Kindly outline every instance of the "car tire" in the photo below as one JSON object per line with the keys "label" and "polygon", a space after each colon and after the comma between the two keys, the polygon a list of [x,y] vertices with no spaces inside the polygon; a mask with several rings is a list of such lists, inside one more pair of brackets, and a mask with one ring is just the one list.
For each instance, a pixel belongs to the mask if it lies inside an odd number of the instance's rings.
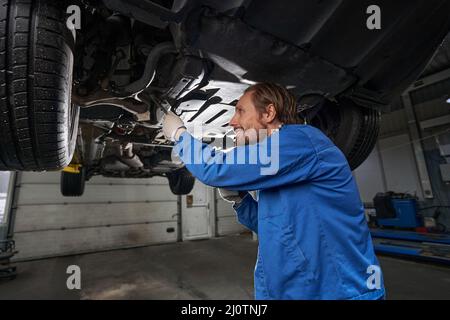
{"label": "car tire", "polygon": [[184,195],[189,194],[192,190],[194,186],[195,182],[195,177],[193,177],[191,173],[184,167],[183,168],[170,172],[166,173],[168,180],[170,189],[174,195]]}
{"label": "car tire", "polygon": [[66,197],[75,197],[82,196],[84,192],[85,186],[86,177],[85,168],[81,167],[78,173],[65,172],[65,171],[61,172],[61,177],[60,184],[61,194]]}
{"label": "car tire", "polygon": [[40,171],[61,169],[69,164],[74,151],[78,125],[79,108],[71,104],[74,37],[66,25],[66,10],[61,1],[43,0],[0,0],[0,170]]}
{"label": "car tire", "polygon": [[337,103],[330,102],[326,102],[320,111],[310,120],[310,124],[322,130],[340,149],[346,157],[352,171],[360,166],[367,158],[370,154],[375,146],[378,136],[380,128],[380,113],[378,110],[361,107],[349,100],[342,100]]}

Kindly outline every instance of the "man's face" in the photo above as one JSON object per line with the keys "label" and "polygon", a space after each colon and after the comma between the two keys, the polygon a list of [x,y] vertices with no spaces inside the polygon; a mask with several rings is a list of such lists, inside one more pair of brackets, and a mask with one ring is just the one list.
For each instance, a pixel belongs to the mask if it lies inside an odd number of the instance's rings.
{"label": "man's face", "polygon": [[252,141],[256,132],[258,136],[258,131],[262,129],[266,129],[267,125],[261,120],[261,116],[253,103],[252,98],[252,92],[247,92],[240,98],[236,106],[235,113],[231,120],[229,124],[233,127],[236,133],[237,139],[242,138],[242,134],[246,135],[247,144],[248,140]]}

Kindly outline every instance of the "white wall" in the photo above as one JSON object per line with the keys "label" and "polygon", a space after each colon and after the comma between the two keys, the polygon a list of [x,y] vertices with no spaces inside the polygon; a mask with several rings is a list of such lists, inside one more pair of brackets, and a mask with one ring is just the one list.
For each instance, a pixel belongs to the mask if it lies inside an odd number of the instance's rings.
{"label": "white wall", "polygon": [[423,199],[423,195],[419,180],[418,174],[413,151],[409,135],[403,134],[404,135],[395,136],[380,140],[379,143],[381,156],[383,163],[384,172],[386,179],[387,189],[397,192],[404,192],[417,195],[421,199]]}
{"label": "white wall", "polygon": [[419,199],[423,199],[423,195],[418,176],[417,169],[409,135],[404,134],[378,140],[378,146],[361,166],[354,171],[354,174],[360,193],[363,202],[372,202],[374,196],[378,192],[394,191],[399,193],[404,192],[417,195]]}
{"label": "white wall", "polygon": [[14,238],[19,252],[15,259],[38,258],[102,250],[178,241],[178,197],[171,193],[165,178],[159,177],[148,179],[121,179],[94,177],[87,183],[84,195],[80,197],[62,197],[59,188],[60,172],[44,173],[25,173],[20,174],[16,188],[16,200]]}
{"label": "white wall", "polygon": [[4,221],[4,214],[6,207],[7,198],[8,192],[8,188],[10,180],[10,176],[11,176],[10,172],[0,172],[0,225],[5,222]]}
{"label": "white wall", "polygon": [[380,156],[378,151],[376,147],[362,165],[360,165],[353,173],[359,188],[360,195],[363,202],[372,202],[375,195],[379,192],[385,192],[384,179],[384,175],[381,164]]}

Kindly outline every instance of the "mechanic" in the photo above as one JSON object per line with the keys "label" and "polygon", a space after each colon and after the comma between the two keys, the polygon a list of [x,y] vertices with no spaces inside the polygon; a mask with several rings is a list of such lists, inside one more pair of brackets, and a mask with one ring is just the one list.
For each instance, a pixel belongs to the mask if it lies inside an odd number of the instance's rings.
{"label": "mechanic", "polygon": [[[237,146],[229,150],[220,151],[196,139],[188,132],[181,119],[170,111],[163,120],[163,134],[175,142],[174,150],[182,160],[192,175],[205,184],[218,188],[223,198],[232,202],[239,221],[258,235],[259,245],[254,277],[255,299],[384,299],[385,292],[381,270],[375,255],[360,196],[347,161],[342,152],[319,130],[302,122],[297,115],[296,99],[288,90],[275,84],[259,83],[248,88],[237,103],[234,115],[230,122],[236,133]],[[261,174],[265,164],[259,159],[245,164],[227,161],[237,158],[240,152],[248,154],[262,147],[271,149],[276,142],[279,155],[278,169],[270,174]],[[266,130],[267,135],[260,135],[261,130]]]}

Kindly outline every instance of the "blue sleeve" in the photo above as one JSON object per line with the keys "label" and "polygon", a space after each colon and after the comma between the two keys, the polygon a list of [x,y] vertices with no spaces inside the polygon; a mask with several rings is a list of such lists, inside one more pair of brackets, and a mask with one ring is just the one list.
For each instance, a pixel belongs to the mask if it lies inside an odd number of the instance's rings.
{"label": "blue sleeve", "polygon": [[205,184],[210,186],[243,191],[257,190],[276,187],[306,180],[310,177],[311,172],[317,163],[317,157],[314,149],[309,139],[297,139],[293,145],[293,138],[285,137],[280,138],[280,133],[276,132],[258,144],[236,147],[226,151],[218,151],[214,148],[196,139],[188,132],[184,131],[174,149],[192,175]]}
{"label": "blue sleeve", "polygon": [[252,198],[250,194],[246,194],[240,203],[236,203],[233,207],[236,212],[238,221],[243,225],[252,231],[257,233],[258,229],[258,203]]}

